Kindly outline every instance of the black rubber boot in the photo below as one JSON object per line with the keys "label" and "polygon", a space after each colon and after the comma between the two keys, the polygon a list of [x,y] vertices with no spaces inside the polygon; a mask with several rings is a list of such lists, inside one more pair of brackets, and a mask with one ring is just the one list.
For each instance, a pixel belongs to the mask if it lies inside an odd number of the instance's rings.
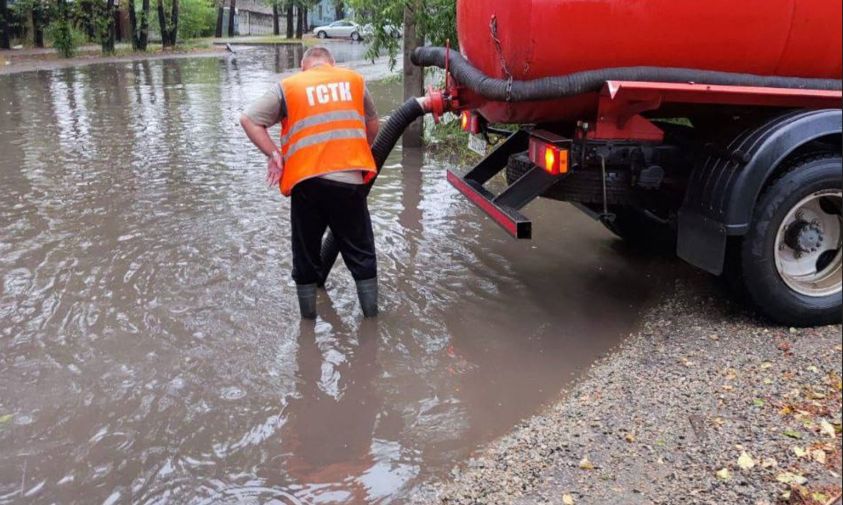
{"label": "black rubber boot", "polygon": [[365,280],[356,282],[357,292],[361,307],[366,318],[373,318],[378,316],[378,285],[377,278]]}
{"label": "black rubber boot", "polygon": [[297,292],[300,310],[302,319],[316,319],[317,315],[316,311],[317,299],[317,284],[302,285],[297,285]]}

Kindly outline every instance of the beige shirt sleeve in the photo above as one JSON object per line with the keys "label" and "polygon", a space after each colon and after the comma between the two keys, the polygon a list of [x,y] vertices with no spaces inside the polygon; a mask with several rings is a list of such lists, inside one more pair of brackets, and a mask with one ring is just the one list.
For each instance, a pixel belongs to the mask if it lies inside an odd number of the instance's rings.
{"label": "beige shirt sleeve", "polygon": [[366,88],[364,98],[364,106],[365,116],[367,120],[377,119],[378,115],[374,101],[371,96],[369,92],[368,88]]}
{"label": "beige shirt sleeve", "polygon": [[286,105],[282,89],[280,84],[275,84],[260,97],[248,106],[244,114],[255,123],[268,128],[278,124],[286,115]]}

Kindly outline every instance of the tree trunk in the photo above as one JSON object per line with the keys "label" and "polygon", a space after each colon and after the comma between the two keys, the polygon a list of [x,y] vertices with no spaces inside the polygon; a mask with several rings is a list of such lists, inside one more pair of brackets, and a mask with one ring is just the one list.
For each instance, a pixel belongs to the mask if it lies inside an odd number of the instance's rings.
{"label": "tree trunk", "polygon": [[178,26],[180,10],[180,5],[179,0],[172,0],[171,23],[170,28],[171,30],[170,34],[170,38],[171,46],[175,46],[177,44],[178,32]]}
{"label": "tree trunk", "polygon": [[296,36],[295,34],[296,39],[302,39],[303,33],[303,9],[301,5],[298,5],[296,9],[297,13],[296,20]]}
{"label": "tree trunk", "polygon": [[306,33],[310,31],[308,18],[309,16],[309,8],[305,5],[304,4],[302,8],[303,10],[303,33]]}
{"label": "tree trunk", "polygon": [[286,6],[286,38],[289,39],[293,38],[294,34],[294,26],[293,22],[294,12],[294,5],[290,2]]}
{"label": "tree trunk", "polygon": [[335,3],[335,17],[338,21],[345,18],[345,8],[344,1],[342,0],[336,0]]}
{"label": "tree trunk", "polygon": [[230,0],[229,4],[228,27],[228,32],[227,30],[228,37],[235,37],[235,18],[236,4],[236,0]]}
{"label": "tree trunk", "polygon": [[162,44],[163,48],[167,48],[171,45],[169,41],[169,32],[167,28],[166,16],[164,8],[163,0],[157,0],[157,11],[159,22],[160,32],[162,40]]}
{"label": "tree trunk", "polygon": [[36,1],[33,5],[32,10],[33,42],[35,47],[40,48],[44,48],[43,16],[43,11],[44,9],[40,1]]}
{"label": "tree trunk", "polygon": [[[423,95],[424,75],[422,68],[412,64],[411,56],[416,47],[422,46],[424,42],[417,28],[415,10],[409,6],[404,9],[404,59],[403,63],[404,83],[404,99],[406,100]],[[419,147],[423,146],[423,119],[419,118],[406,129],[403,138],[403,147],[408,148]],[[420,0],[414,0],[415,7],[419,8]]]}
{"label": "tree trunk", "polygon": [[116,42],[121,44],[124,40],[124,34],[122,30],[122,24],[120,21],[120,12],[118,7],[113,13],[115,30]]}
{"label": "tree trunk", "polygon": [[[87,37],[88,41],[96,41],[97,37],[96,16],[90,13],[97,12],[97,5],[92,1],[87,1],[78,3],[82,12],[89,13],[81,17],[80,23]],[[75,17],[71,13],[70,18]]]}
{"label": "tree trunk", "polygon": [[217,16],[215,32],[215,37],[220,39],[223,35],[224,11],[224,0],[217,0]]}
{"label": "tree trunk", "polygon": [[107,0],[105,11],[102,16],[108,23],[105,33],[100,33],[101,39],[101,46],[103,54],[110,54],[114,52],[115,44],[115,8],[114,10],[115,0]]}
{"label": "tree trunk", "polygon": [[141,50],[139,42],[139,30],[136,12],[135,0],[128,0],[128,6],[127,4],[130,28],[130,36],[133,50],[137,51]]}
{"label": "tree trunk", "polygon": [[141,51],[146,51],[148,45],[149,23],[150,4],[150,0],[142,0],[142,15],[140,25],[140,33],[137,39],[138,47],[137,49]]}
{"label": "tree trunk", "polygon": [[7,0],[0,0],[0,49],[10,49],[10,32],[9,17],[8,19],[9,14]]}
{"label": "tree trunk", "polygon": [[278,4],[277,0],[274,0],[272,5],[273,27],[273,35],[277,36],[280,35],[279,17],[279,13]]}

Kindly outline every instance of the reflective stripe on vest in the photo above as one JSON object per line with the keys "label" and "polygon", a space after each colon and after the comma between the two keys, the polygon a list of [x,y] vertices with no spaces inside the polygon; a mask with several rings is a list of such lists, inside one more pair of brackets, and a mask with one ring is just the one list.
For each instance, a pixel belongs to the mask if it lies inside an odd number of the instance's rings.
{"label": "reflective stripe on vest", "polygon": [[358,120],[361,122],[361,128],[365,128],[365,117],[354,111],[334,111],[316,115],[302,120],[295,123],[286,135],[282,135],[281,140],[282,145],[286,144],[290,138],[304,129],[335,121]]}
{"label": "reflective stripe on vest", "polygon": [[364,102],[365,86],[362,76],[351,70],[326,65],[310,69],[283,80],[281,84],[287,107],[287,116],[282,122],[281,142],[284,165],[280,186],[282,193],[289,196],[295,185],[304,180],[340,171],[357,170],[365,172],[364,179],[369,179],[376,173],[375,164],[368,144]]}
{"label": "reflective stripe on vest", "polygon": [[295,142],[290,145],[284,157],[285,161],[291,158],[297,152],[301,149],[314,145],[333,140],[352,139],[367,139],[366,128],[360,128],[358,129],[349,129],[335,130],[323,133],[306,136]]}

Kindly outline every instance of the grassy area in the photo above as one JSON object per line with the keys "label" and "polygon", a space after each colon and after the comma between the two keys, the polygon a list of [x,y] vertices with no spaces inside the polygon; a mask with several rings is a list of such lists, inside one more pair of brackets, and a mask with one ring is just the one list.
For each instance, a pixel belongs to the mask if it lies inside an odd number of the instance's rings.
{"label": "grassy area", "polygon": [[432,123],[426,124],[425,133],[428,152],[435,157],[453,163],[478,162],[481,156],[468,148],[469,134],[461,129],[459,117],[448,113],[438,125]]}

